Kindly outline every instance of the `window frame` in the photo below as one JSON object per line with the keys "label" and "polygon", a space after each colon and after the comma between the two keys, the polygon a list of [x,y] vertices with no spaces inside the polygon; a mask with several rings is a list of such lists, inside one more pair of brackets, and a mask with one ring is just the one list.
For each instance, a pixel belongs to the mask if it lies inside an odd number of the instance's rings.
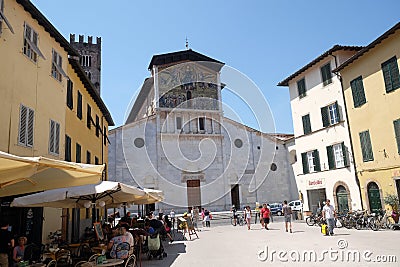
{"label": "window frame", "polygon": [[[28,23],[24,22],[24,35],[23,50],[23,54],[33,62],[36,63],[38,62],[38,57],[43,57],[41,58],[45,59],[42,52],[40,50],[38,46],[39,39],[39,35]],[[29,36],[27,36],[28,34],[28,30],[29,32]]]}
{"label": "window frame", "polygon": [[[329,126],[334,125],[340,122],[341,122],[341,117],[340,115],[338,102],[337,101],[321,108],[321,114],[323,125],[324,128]],[[334,109],[329,109],[332,107],[334,107]]]}
{"label": "window frame", "polygon": [[62,67],[63,59],[60,53],[58,53],[53,47],[52,52],[52,59],[51,72],[51,76],[59,82],[62,82],[62,76],[67,77],[67,76]]}

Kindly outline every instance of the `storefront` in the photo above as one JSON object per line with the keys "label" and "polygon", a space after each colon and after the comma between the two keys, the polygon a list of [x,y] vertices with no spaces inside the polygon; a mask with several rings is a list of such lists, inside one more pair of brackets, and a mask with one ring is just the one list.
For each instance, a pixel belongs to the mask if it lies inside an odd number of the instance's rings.
{"label": "storefront", "polygon": [[307,180],[306,188],[307,190],[307,194],[308,204],[309,210],[315,213],[322,207],[324,202],[326,199],[326,189],[325,178],[319,178],[315,179],[311,179]]}

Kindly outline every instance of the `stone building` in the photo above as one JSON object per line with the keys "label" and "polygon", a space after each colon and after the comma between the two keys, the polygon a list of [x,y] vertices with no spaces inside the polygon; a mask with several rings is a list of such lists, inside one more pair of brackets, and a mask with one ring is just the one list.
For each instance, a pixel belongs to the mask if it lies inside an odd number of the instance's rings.
{"label": "stone building", "polygon": [[90,81],[92,82],[95,87],[98,94],[100,95],[101,65],[101,37],[96,37],[96,43],[93,43],[93,37],[89,35],[86,43],[84,40],[84,35],[79,35],[79,39],[77,43],[75,40],[75,34],[70,34],[70,43],[74,49],[78,51],[80,55],[80,63]]}
{"label": "stone building", "polygon": [[165,202],[147,208],[168,210],[173,207],[177,210],[183,211],[194,205],[204,207],[213,211],[229,209],[234,204],[237,208],[249,204],[253,209],[256,202],[280,202],[285,199],[290,200],[297,198],[297,189],[294,177],[289,161],[289,155],[286,142],[292,135],[266,134],[223,116],[221,95],[224,85],[220,80],[220,73],[223,63],[191,50],[177,52],[153,56],[149,66],[151,77],[146,79],[127,117],[126,124],[110,131],[109,162],[109,179],[148,188],[163,190],[165,197]]}

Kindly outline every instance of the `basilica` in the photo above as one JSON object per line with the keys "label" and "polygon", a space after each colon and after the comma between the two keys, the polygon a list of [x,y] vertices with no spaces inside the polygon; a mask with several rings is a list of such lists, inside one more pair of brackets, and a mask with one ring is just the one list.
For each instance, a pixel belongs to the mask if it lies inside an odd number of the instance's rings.
{"label": "basilica", "polygon": [[266,133],[256,130],[225,116],[222,98],[222,91],[228,85],[221,81],[221,73],[224,63],[192,50],[186,50],[153,56],[149,65],[150,77],[146,78],[133,104],[128,111],[124,125],[111,130],[109,136],[110,144],[108,153],[109,157],[108,174],[109,179],[146,188],[160,189],[164,192],[165,200],[149,208],[155,210],[168,210],[173,208],[177,211],[184,211],[193,206],[204,207],[212,211],[229,210],[232,205],[242,208],[247,205],[254,208],[256,203],[270,203],[298,199],[298,193],[291,164],[292,160],[289,150],[293,142],[293,135],[288,134]]}

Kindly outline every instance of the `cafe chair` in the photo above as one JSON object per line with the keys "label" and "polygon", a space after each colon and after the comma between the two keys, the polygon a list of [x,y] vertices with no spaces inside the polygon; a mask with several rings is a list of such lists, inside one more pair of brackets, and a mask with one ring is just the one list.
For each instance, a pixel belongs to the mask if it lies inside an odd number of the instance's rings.
{"label": "cafe chair", "polygon": [[57,251],[55,255],[56,261],[56,266],[59,267],[68,267],[72,265],[71,251],[66,249],[62,249],[58,251]]}
{"label": "cafe chair", "polygon": [[30,244],[25,247],[24,256],[24,261],[28,261],[31,265],[34,262],[39,262],[41,261],[42,247],[33,243],[31,244]]}
{"label": "cafe chair", "polygon": [[57,265],[57,264],[56,260],[52,260],[45,266],[48,267],[56,267]]}
{"label": "cafe chair", "polygon": [[124,267],[134,267],[136,264],[136,257],[131,250],[129,243],[125,242],[123,242],[118,244],[117,245],[115,251],[115,258],[120,259],[124,259]]}
{"label": "cafe chair", "polygon": [[92,256],[94,252],[93,251],[89,246],[87,243],[81,243],[77,250],[77,259],[79,259],[81,261],[86,261]]}
{"label": "cafe chair", "polygon": [[87,261],[81,261],[77,262],[74,266],[75,267],[93,267],[95,264],[91,262]]}

